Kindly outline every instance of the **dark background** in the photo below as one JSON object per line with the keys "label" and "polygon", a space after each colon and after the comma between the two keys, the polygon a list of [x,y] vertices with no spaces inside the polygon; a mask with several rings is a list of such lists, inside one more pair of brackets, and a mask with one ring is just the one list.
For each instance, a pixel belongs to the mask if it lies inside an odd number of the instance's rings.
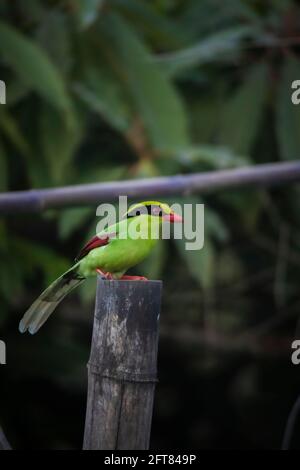
{"label": "dark background", "polygon": [[[291,82],[300,78],[300,11],[296,2],[285,0],[254,1],[188,0],[93,0],[3,0],[0,5],[0,78],[7,83],[7,104],[0,107],[0,191],[15,190],[223,169],[268,162],[298,159],[300,154],[300,108],[291,104]],[[164,280],[159,353],[159,382],[156,393],[151,445],[152,449],[224,448],[267,449],[280,447],[287,416],[300,391],[300,368],[291,364],[291,342],[300,336],[298,318],[300,307],[299,289],[300,253],[299,185],[276,188],[228,190],[200,197],[175,198],[167,202],[205,202],[205,248],[198,252],[186,252],[181,241],[161,242],[153,256],[133,272]],[[82,446],[86,398],[86,365],[89,354],[94,303],[95,279],[69,296],[37,336],[19,335],[18,322],[29,305],[51,281],[69,267],[80,246],[95,232],[95,206],[21,215],[12,214],[0,219],[0,338],[7,343],[7,366],[0,366],[0,424],[15,449],[74,449]],[[292,447],[300,449],[300,427],[296,425]]]}

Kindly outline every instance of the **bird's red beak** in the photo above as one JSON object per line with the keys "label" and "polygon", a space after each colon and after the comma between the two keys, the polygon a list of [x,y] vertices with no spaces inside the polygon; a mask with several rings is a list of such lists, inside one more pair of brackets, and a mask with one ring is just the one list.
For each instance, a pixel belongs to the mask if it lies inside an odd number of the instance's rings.
{"label": "bird's red beak", "polygon": [[171,223],[182,223],[183,221],[183,217],[175,213],[170,213],[172,214],[167,214],[163,216],[163,219]]}

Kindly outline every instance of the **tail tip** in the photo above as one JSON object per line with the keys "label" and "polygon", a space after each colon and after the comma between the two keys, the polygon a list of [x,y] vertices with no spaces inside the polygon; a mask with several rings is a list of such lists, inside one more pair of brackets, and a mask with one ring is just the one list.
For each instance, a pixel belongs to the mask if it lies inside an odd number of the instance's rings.
{"label": "tail tip", "polygon": [[23,334],[24,333],[26,332],[27,328],[22,319],[19,324],[19,332]]}
{"label": "tail tip", "polygon": [[38,330],[39,329],[33,326],[30,326],[28,330],[28,332],[32,335],[34,335]]}
{"label": "tail tip", "polygon": [[37,332],[39,328],[37,328],[33,325],[26,325],[22,320],[19,324],[19,332],[23,334],[24,333],[27,331],[32,335],[33,335]]}

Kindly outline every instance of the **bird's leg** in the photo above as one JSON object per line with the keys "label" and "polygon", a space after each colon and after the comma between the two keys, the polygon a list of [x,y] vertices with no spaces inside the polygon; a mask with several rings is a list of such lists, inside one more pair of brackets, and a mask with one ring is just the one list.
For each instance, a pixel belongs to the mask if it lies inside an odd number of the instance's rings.
{"label": "bird's leg", "polygon": [[[146,281],[149,280],[145,277],[141,276],[136,276],[124,275],[119,279],[122,280],[137,280]],[[96,271],[101,277],[106,279],[108,280],[112,280],[114,279],[111,273],[103,271],[99,268],[97,268]]]}
{"label": "bird's leg", "polygon": [[149,280],[145,277],[141,276],[137,276],[123,275],[121,278],[121,280],[135,280],[146,281]]}
{"label": "bird's leg", "polygon": [[96,271],[101,277],[106,279],[108,280],[112,280],[113,278],[111,273],[103,271],[99,268],[97,268]]}
{"label": "bird's leg", "polygon": [[101,277],[106,277],[106,273],[101,270],[102,269],[97,268],[96,271]]}

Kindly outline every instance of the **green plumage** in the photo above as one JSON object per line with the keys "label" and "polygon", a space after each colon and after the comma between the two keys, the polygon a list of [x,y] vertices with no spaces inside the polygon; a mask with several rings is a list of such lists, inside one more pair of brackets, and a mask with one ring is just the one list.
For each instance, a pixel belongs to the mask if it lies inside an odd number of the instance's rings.
{"label": "green plumage", "polygon": [[[106,230],[98,234],[99,237],[109,234],[115,234],[116,238],[112,238],[108,245],[96,248],[88,253],[79,263],[78,272],[85,277],[95,275],[95,270],[99,268],[112,274],[113,278],[118,279],[130,268],[141,262],[147,257],[158,240],[161,219],[146,215],[142,215],[135,218],[122,220],[122,221],[110,227]],[[129,230],[132,225],[139,237],[138,239],[132,238]]]}
{"label": "green plumage", "polygon": [[[19,329],[22,333],[28,330],[32,334],[36,333],[67,294],[81,283],[88,277],[96,275],[96,269],[110,273],[113,279],[120,279],[128,269],[141,262],[148,256],[158,240],[162,218],[157,216],[143,214],[135,217],[127,218],[108,228],[97,236],[100,237],[109,236],[109,242],[104,246],[95,248],[90,251],[68,271],[50,285],[31,306],[20,322]],[[159,203],[155,203],[156,205],[161,204],[164,208],[164,213],[170,213],[169,206]],[[133,228],[138,238],[132,236]],[[141,202],[141,206],[148,204]]]}

